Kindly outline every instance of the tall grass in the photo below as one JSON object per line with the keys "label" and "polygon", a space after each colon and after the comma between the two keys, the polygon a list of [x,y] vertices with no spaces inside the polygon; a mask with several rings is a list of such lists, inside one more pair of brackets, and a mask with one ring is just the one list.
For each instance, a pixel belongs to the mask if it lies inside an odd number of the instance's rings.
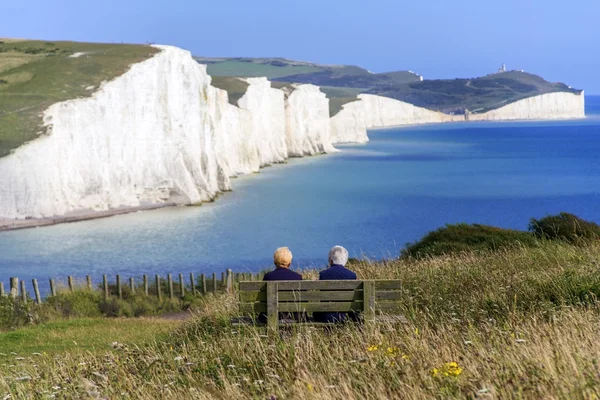
{"label": "tall grass", "polygon": [[[0,396],[10,393],[15,398],[36,394],[66,398],[98,397],[169,398],[261,398],[265,399],[451,398],[596,398],[600,393],[600,308],[596,301],[600,285],[600,244],[577,247],[558,242],[541,242],[540,247],[507,249],[495,252],[470,253],[419,260],[394,260],[373,263],[361,262],[351,265],[361,278],[388,278],[402,280],[405,297],[403,304],[404,323],[389,321],[363,325],[349,325],[326,331],[305,327],[268,335],[263,330],[252,327],[232,327],[228,320],[238,312],[234,296],[223,295],[207,302],[192,321],[174,330],[168,337],[140,347],[133,343],[119,344],[116,350],[102,354],[86,355],[67,352],[59,356],[21,354],[0,356]],[[317,271],[306,271],[305,277],[314,278]]]}

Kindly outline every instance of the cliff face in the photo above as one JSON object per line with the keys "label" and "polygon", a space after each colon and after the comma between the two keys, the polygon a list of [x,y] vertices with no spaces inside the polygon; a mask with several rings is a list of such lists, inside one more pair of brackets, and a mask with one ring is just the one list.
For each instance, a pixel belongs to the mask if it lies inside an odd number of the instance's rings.
{"label": "cliff face", "polygon": [[345,104],[342,110],[331,118],[331,135],[333,143],[354,142],[368,142],[367,129],[415,124],[448,122],[455,121],[464,121],[464,116],[449,115],[419,107],[390,98],[366,94],[361,94],[358,101]]}
{"label": "cliff face", "polygon": [[584,95],[583,90],[580,94],[561,92],[545,94],[524,99],[485,113],[468,115],[468,120],[484,121],[501,120],[521,120],[552,119],[566,119],[585,118]]}
{"label": "cliff face", "polygon": [[187,204],[211,200],[221,191],[231,189],[229,176],[258,171],[261,166],[284,161],[290,154],[287,147],[288,135],[294,138],[292,155],[312,154],[333,150],[329,141],[329,125],[323,120],[328,111],[328,102],[316,87],[308,87],[291,94],[287,107],[283,91],[271,88],[270,82],[263,78],[248,79],[249,86],[238,107],[228,104],[226,92],[211,86],[205,67],[196,63],[188,52],[173,47],[161,46],[162,51],[150,59],[135,65],[124,75],[103,85],[92,97],[57,103],[45,111],[44,121],[50,127],[48,135],[39,138],[0,160],[0,173],[3,189],[0,193],[0,218],[14,219],[51,217],[77,211],[110,209],[168,202]]}
{"label": "cliff face", "polygon": [[336,151],[331,144],[330,133],[329,110],[329,100],[324,93],[323,94],[317,86],[306,84],[296,86],[286,99],[286,140],[289,156],[303,156]]}
{"label": "cliff face", "polygon": [[[165,203],[192,204],[212,200],[218,193],[231,189],[230,177],[255,172],[262,166],[281,162],[291,156],[302,156],[335,151],[331,143],[368,142],[367,129],[411,124],[464,121],[464,116],[450,116],[396,100],[374,95],[360,95],[358,101],[345,104],[341,112],[329,119],[329,101],[317,86],[305,84],[283,90],[272,88],[267,78],[247,78],[248,88],[236,106],[229,103],[227,92],[212,86],[205,66],[197,64],[187,51],[167,46],[158,46],[162,51],[148,60],[134,65],[122,76],[105,84],[90,98],[72,100],[54,104],[45,111],[44,121],[49,129],[47,134],[19,148],[11,155],[0,159],[0,219],[46,218],[76,212],[102,211]],[[574,118],[584,117],[583,94],[553,93],[523,100],[484,114],[470,115],[471,120]]]}

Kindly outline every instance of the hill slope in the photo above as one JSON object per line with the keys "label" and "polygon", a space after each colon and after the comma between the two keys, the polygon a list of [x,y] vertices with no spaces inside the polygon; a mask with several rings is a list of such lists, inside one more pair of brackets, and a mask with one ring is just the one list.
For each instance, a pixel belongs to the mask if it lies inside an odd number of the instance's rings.
{"label": "hill slope", "polygon": [[263,75],[274,81],[314,84],[320,86],[331,100],[330,114],[333,115],[340,110],[343,104],[356,100],[356,94],[367,93],[392,98],[437,111],[462,114],[467,110],[480,113],[529,97],[556,92],[581,93],[562,83],[551,83],[538,76],[520,71],[513,71],[491,74],[483,77],[468,79],[438,80],[424,80],[418,75],[410,71],[400,71],[374,74],[365,69],[354,66],[321,65],[278,58],[265,58],[255,59],[249,58],[221,59],[196,57],[197,62],[208,63],[208,74],[215,76],[250,76]]}
{"label": "hill slope", "polygon": [[42,130],[42,112],[49,106],[58,102],[70,99],[89,96],[104,81],[108,81],[126,72],[130,65],[144,60],[158,51],[150,46],[135,45],[63,42],[27,41],[0,39],[0,157],[4,156],[24,143],[38,137]]}

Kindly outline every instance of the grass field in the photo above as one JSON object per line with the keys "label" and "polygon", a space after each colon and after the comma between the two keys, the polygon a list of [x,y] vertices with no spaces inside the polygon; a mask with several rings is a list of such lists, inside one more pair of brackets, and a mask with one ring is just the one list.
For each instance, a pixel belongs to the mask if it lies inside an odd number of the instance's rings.
{"label": "grass field", "polygon": [[[0,333],[0,353],[16,353],[21,356],[30,356],[36,352],[41,353],[90,352],[110,350],[113,342],[121,342],[134,343],[139,345],[148,344],[160,339],[175,327],[180,325],[183,321],[155,318],[83,318],[60,321],[54,321],[39,325],[26,327],[17,330]],[[0,364],[3,356],[7,358],[7,354],[0,355]]]}
{"label": "grass field", "polygon": [[[156,330],[156,340],[146,340],[147,335],[136,336],[120,335],[119,330],[135,335],[133,325],[126,326],[118,319],[103,335],[84,328],[87,321],[69,326],[70,334],[60,333],[67,323],[16,330],[13,335],[32,338],[32,347],[14,346],[24,353],[11,354],[6,348],[7,339],[0,343],[4,359],[0,359],[0,396],[27,397],[34,394],[64,398],[100,397],[163,398],[277,398],[314,399],[404,398],[417,399],[444,398],[538,399],[542,398],[591,399],[600,394],[600,308],[597,300],[600,295],[600,243],[577,247],[566,243],[541,240],[536,246],[505,248],[497,251],[465,252],[450,256],[370,262],[354,262],[351,266],[361,278],[400,279],[403,285],[402,313],[408,321],[344,326],[331,331],[303,327],[276,336],[252,327],[240,328],[229,326],[229,318],[238,314],[235,298],[228,294],[209,300],[191,321],[175,326],[165,335],[162,326]],[[67,342],[77,335],[81,343],[90,343],[91,352],[82,352]],[[52,338],[58,326],[58,351],[47,355]],[[119,335],[123,344],[116,349],[102,347]],[[303,271],[306,279],[316,279],[316,271]],[[35,339],[35,329],[40,329],[40,339]],[[37,349],[41,355],[24,354]]]}
{"label": "grass field", "polygon": [[[63,42],[25,41],[10,41],[2,39],[0,45],[0,157],[6,156],[10,151],[35,138],[43,131],[41,113],[51,104],[70,99],[89,96],[104,81],[110,80],[126,72],[131,64],[142,61],[158,51],[150,46],[135,45]],[[79,52],[80,57],[72,57]]]}

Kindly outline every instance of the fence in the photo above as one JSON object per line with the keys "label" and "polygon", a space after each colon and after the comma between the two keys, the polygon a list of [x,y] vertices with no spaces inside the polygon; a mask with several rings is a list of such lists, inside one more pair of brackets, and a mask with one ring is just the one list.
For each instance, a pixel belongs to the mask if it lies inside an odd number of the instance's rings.
{"label": "fence", "polygon": [[[182,273],[178,273],[178,280],[174,282],[172,274],[167,274],[166,281],[159,275],[155,275],[153,284],[149,283],[148,275],[143,275],[141,285],[136,285],[135,277],[130,277],[127,283],[122,282],[121,275],[116,275],[115,284],[110,284],[107,275],[103,275],[101,284],[94,288],[91,276],[87,274],[83,290],[102,290],[105,301],[112,296],[120,299],[124,298],[123,289],[134,295],[139,289],[144,296],[155,296],[161,301],[166,295],[171,300],[185,297],[187,292],[194,296],[212,294],[219,292],[225,292],[232,293],[235,289],[236,284],[241,281],[263,280],[264,273],[233,273],[230,269],[221,273],[220,280],[215,272],[208,276],[204,274],[196,275],[190,272],[188,286]],[[9,291],[5,292],[4,282],[0,282],[0,296],[9,296],[24,302],[30,301],[25,281],[12,276],[9,281]],[[40,305],[43,301],[37,279],[32,279],[32,288],[36,303]],[[49,297],[56,296],[58,291],[58,286],[52,277],[49,281]],[[79,290],[72,276],[67,276],[68,292]]]}

